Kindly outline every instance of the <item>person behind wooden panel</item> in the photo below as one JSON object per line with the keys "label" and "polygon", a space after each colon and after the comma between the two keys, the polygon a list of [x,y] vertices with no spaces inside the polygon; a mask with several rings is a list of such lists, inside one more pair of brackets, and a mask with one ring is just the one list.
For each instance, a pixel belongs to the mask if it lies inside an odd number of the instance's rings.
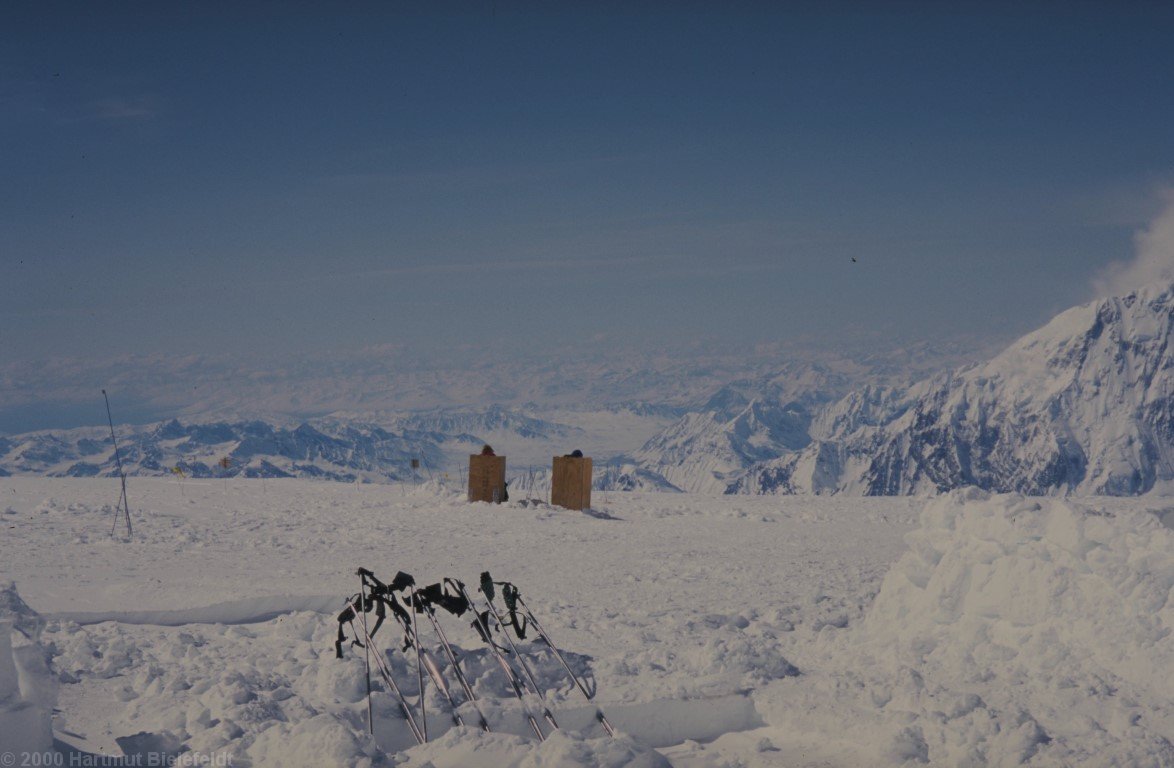
{"label": "person behind wooden panel", "polygon": [[551,504],[571,509],[580,510],[590,508],[591,504],[592,466],[592,458],[583,456],[581,451],[575,450],[565,456],[553,458],[551,495]]}
{"label": "person behind wooden panel", "polygon": [[505,477],[506,471],[506,457],[496,455],[491,446],[485,445],[479,454],[469,455],[469,471],[468,502],[480,501],[498,503],[508,500]]}

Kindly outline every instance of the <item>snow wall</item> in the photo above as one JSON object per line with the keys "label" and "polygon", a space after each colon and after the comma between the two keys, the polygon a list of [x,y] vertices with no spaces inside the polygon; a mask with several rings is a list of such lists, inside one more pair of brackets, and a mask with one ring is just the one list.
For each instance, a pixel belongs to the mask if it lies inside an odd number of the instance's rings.
{"label": "snow wall", "polygon": [[[807,693],[818,711],[829,706],[848,712],[874,749],[867,762],[880,765],[1099,765],[1174,766],[1174,532],[1162,523],[1169,510],[1105,513],[1063,500],[991,494],[966,488],[928,502],[919,528],[907,536],[909,548],[887,575],[873,606],[858,627],[824,641],[825,662],[834,679]],[[786,721],[795,701],[777,698],[759,703],[767,722]],[[804,724],[827,730],[829,722]]]}
{"label": "snow wall", "polygon": [[42,752],[52,749],[53,744],[51,715],[56,697],[55,681],[47,663],[45,652],[39,641],[44,622],[18,595],[13,584],[0,589],[0,744],[4,751],[16,754]]}

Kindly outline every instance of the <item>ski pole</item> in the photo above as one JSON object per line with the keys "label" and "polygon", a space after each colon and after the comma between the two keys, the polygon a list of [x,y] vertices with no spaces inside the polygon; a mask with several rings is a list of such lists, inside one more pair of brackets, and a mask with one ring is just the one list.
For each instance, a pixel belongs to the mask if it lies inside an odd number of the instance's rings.
{"label": "ski pole", "polygon": [[[528,607],[519,597],[519,603],[524,609],[529,620],[552,651],[567,673],[588,700],[593,702],[593,697],[579,678],[575,674],[559,650]],[[600,707],[596,706],[596,714],[599,721],[610,736],[615,737],[616,731],[607,719]]]}
{"label": "ski pole", "polygon": [[477,705],[477,698],[472,688],[464,674],[443,630],[435,616],[430,605],[425,602],[421,601],[420,605],[429,619],[454,672],[455,676],[462,687],[468,700],[474,704],[479,716],[479,725],[486,733],[490,730],[488,724]]}
{"label": "ski pole", "polygon": [[[365,677],[368,715],[369,733],[373,736],[373,713],[371,695],[370,662],[370,648],[369,644],[364,644],[365,658]],[[359,600],[363,601],[363,593],[364,585],[361,575],[361,590],[359,594]],[[366,615],[364,612],[362,621],[365,634],[366,632]]]}
{"label": "ski pole", "polygon": [[[416,648],[416,653],[420,708],[423,731],[425,741],[428,741],[428,731],[426,710],[421,648],[419,642],[415,612],[411,613],[411,630],[413,643]],[[412,587],[412,595],[415,593],[414,587]]]}

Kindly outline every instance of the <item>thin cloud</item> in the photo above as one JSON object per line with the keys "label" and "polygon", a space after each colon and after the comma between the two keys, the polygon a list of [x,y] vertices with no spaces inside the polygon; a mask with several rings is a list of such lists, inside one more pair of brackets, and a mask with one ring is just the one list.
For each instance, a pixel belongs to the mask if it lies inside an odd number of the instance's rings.
{"label": "thin cloud", "polygon": [[664,254],[614,257],[599,257],[575,259],[567,258],[527,258],[517,259],[419,263],[344,273],[335,273],[288,281],[288,284],[319,283],[325,279],[334,280],[348,280],[373,277],[433,274],[466,274],[557,269],[563,270],[609,268],[631,266],[670,259]]}
{"label": "thin cloud", "polygon": [[153,120],[160,114],[154,98],[143,96],[131,99],[119,98],[102,99],[81,106],[71,115],[59,118],[57,122],[64,124],[96,122],[104,122],[114,124]]}
{"label": "thin cloud", "polygon": [[632,256],[584,258],[577,259],[563,258],[535,258],[477,261],[454,263],[420,264],[402,267],[393,267],[381,270],[374,270],[367,274],[398,274],[414,272],[492,272],[539,269],[578,269],[623,266],[647,263],[668,257],[659,255],[634,255]]}
{"label": "thin cloud", "polygon": [[1153,283],[1174,283],[1174,189],[1167,189],[1162,194],[1166,207],[1150,224],[1147,228],[1138,232],[1134,237],[1136,254],[1132,259],[1113,262],[1093,278],[1092,285],[1096,296],[1100,297],[1124,294],[1134,289]]}
{"label": "thin cloud", "polygon": [[151,119],[157,115],[157,111],[145,97],[133,100],[117,99],[109,99],[100,101],[95,104],[94,117],[99,120],[112,121]]}

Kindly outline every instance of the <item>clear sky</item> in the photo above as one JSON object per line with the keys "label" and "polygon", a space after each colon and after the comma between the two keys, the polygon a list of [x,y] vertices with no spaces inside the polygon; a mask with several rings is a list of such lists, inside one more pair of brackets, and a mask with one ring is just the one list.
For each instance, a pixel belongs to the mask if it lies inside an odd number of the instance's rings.
{"label": "clear sky", "polygon": [[509,338],[534,350],[562,350],[584,337],[655,347],[702,334],[717,344],[805,337],[836,345],[877,331],[911,339],[973,334],[1011,337],[1090,297],[1090,282],[1111,262],[1131,255],[1134,235],[1160,208],[1160,191],[1174,180],[1174,5],[1156,3],[592,3],[324,4],[28,3],[6,3],[0,17],[0,366],[51,357],[215,353],[301,356],[378,344],[411,344],[428,350]]}

